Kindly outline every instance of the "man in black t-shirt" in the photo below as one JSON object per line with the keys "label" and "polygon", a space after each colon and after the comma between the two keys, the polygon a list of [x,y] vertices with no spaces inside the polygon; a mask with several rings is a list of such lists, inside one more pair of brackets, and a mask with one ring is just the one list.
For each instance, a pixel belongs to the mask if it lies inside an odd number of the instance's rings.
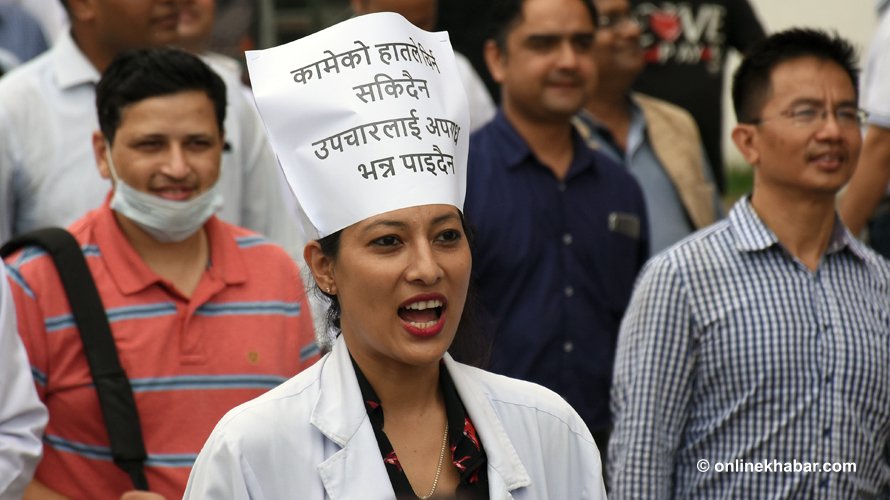
{"label": "man in black t-shirt", "polygon": [[722,95],[727,52],[732,48],[742,52],[755,42],[765,37],[765,31],[747,0],[685,0],[681,2],[645,0],[630,0],[643,31],[641,40],[646,54],[647,67],[634,86],[637,91],[667,100],[688,110],[696,119],[714,174],[714,180],[721,192],[725,191],[725,181],[722,150]]}

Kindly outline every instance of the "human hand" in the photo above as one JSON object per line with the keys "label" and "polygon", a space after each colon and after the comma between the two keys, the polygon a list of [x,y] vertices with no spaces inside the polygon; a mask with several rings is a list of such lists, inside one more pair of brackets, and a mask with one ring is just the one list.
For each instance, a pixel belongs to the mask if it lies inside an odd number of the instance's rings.
{"label": "human hand", "polygon": [[163,496],[159,494],[147,491],[132,490],[124,493],[120,498],[120,500],[166,500]]}

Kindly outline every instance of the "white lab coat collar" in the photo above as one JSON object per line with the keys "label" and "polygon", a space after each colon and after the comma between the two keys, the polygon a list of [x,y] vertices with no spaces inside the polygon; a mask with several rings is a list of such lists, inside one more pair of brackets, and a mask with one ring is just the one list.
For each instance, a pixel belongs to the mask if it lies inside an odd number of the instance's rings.
{"label": "white lab coat collar", "polygon": [[[395,494],[388,480],[381,481],[380,478],[388,478],[371,425],[362,401],[361,393],[345,342],[341,336],[336,340],[320,376],[320,387],[324,388],[319,395],[309,421],[335,445],[343,448],[333,451],[330,457],[317,467],[330,499],[365,498],[392,498]],[[444,359],[459,395],[482,441],[487,455],[490,499],[512,499],[511,491],[531,484],[531,479],[509,439],[503,424],[492,407],[489,398],[481,388],[447,353]]]}
{"label": "white lab coat collar", "polygon": [[88,83],[96,84],[99,80],[101,75],[76,44],[70,30],[66,30],[58,39],[51,49],[51,56],[53,60],[53,71],[58,84],[62,89],[66,89]]}
{"label": "white lab coat collar", "polygon": [[316,467],[328,495],[332,500],[358,498],[394,498],[394,492],[388,478],[375,436],[362,401],[361,393],[352,363],[342,335],[335,341],[332,351],[323,368],[320,377],[321,390],[309,421],[335,446],[331,453],[324,454],[330,457]]}
{"label": "white lab coat collar", "polygon": [[446,367],[453,380],[458,394],[472,421],[483,444],[488,462],[488,474],[490,498],[512,498],[508,492],[531,484],[531,479],[519,456],[510,440],[502,422],[491,405],[491,400],[495,395],[485,394],[482,386],[472,379],[468,372],[459,368],[458,364],[447,352],[444,357]]}

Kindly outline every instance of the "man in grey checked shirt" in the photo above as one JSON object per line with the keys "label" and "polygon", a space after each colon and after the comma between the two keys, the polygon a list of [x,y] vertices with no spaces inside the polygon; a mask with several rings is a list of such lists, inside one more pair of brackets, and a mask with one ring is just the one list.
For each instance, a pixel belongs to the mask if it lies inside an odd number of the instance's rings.
{"label": "man in grey checked shirt", "polygon": [[610,498],[889,498],[890,490],[890,264],[856,240],[835,215],[835,195],[852,175],[860,149],[863,114],[857,107],[855,53],[847,42],[818,31],[797,29],[778,33],[750,49],[734,77],[733,98],[738,121],[731,138],[754,169],[754,193],[736,203],[727,219],[701,231],[652,259],[642,272],[620,331],[612,392],[614,428],[609,450]]}

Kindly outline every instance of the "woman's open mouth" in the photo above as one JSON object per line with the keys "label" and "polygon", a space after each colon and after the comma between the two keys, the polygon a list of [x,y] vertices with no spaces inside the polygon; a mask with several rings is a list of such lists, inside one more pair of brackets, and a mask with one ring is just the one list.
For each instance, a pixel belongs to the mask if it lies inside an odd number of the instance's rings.
{"label": "woman's open mouth", "polygon": [[426,296],[420,296],[411,299],[398,308],[398,315],[407,331],[413,335],[422,336],[432,336],[438,334],[442,329],[445,320],[444,313],[447,303],[444,297],[438,296],[434,297]]}

